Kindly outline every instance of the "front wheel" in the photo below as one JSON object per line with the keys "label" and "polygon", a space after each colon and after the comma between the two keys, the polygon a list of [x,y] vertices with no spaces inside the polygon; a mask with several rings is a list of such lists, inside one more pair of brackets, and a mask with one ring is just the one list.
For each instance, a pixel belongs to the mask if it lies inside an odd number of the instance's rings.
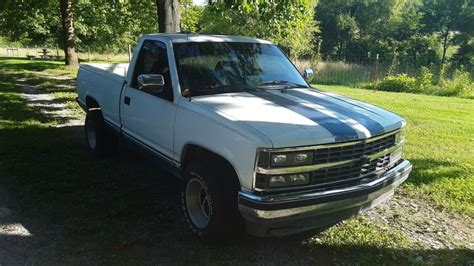
{"label": "front wheel", "polygon": [[238,210],[238,188],[228,181],[230,177],[227,173],[214,170],[205,163],[201,162],[192,162],[185,170],[184,175],[185,181],[182,188],[181,197],[182,208],[184,213],[185,219],[191,230],[199,239],[205,242],[213,242],[238,237],[243,230],[244,226],[243,220]]}

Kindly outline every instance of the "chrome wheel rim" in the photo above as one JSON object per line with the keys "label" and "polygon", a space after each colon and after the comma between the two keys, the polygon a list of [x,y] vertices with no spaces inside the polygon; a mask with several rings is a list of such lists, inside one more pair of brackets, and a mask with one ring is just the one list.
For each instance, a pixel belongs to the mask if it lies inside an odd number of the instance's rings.
{"label": "chrome wheel rim", "polygon": [[196,178],[192,178],[187,184],[186,189],[186,205],[189,216],[192,221],[196,227],[200,229],[204,229],[208,224],[211,211],[211,206],[209,200],[209,196],[203,184],[200,180]]}
{"label": "chrome wheel rim", "polygon": [[96,145],[96,133],[95,126],[93,122],[94,121],[89,120],[86,125],[87,138],[89,147],[92,149],[95,149]]}

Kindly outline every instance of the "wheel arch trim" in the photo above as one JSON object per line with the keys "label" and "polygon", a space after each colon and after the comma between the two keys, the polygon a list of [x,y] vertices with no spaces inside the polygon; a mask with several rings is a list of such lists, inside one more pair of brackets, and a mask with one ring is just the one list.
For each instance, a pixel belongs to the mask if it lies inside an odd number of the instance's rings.
{"label": "wheel arch trim", "polygon": [[199,149],[209,153],[224,161],[229,165],[231,169],[235,174],[240,187],[242,187],[242,186],[239,173],[237,169],[237,168],[232,161],[227,158],[227,156],[223,155],[220,153],[215,151],[211,148],[196,143],[190,142],[188,142],[183,146],[180,158],[181,166],[182,166],[182,170],[184,170],[190,149]]}

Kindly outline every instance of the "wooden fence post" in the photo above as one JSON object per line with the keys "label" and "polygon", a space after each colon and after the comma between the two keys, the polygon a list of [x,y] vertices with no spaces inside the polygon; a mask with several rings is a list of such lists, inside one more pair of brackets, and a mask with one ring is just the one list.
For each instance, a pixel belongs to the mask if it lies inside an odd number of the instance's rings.
{"label": "wooden fence post", "polygon": [[379,65],[379,55],[377,52],[375,60],[375,80],[377,84],[379,80],[379,75],[378,71]]}
{"label": "wooden fence post", "polygon": [[131,61],[131,46],[129,43],[128,48],[128,52],[129,64]]}

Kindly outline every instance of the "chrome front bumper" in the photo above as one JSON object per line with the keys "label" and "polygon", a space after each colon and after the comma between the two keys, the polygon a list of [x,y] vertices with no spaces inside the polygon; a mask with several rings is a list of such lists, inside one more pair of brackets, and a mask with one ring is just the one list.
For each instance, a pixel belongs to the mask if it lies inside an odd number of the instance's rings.
{"label": "chrome front bumper", "polygon": [[247,224],[247,231],[251,234],[259,236],[276,235],[287,235],[333,224],[353,216],[366,210],[374,207],[389,198],[393,195],[394,189],[407,179],[412,168],[411,162],[404,160],[393,168],[389,170],[381,177],[371,182],[352,187],[335,190],[319,192],[298,192],[274,195],[258,195],[247,192],[239,192],[239,209]]}

